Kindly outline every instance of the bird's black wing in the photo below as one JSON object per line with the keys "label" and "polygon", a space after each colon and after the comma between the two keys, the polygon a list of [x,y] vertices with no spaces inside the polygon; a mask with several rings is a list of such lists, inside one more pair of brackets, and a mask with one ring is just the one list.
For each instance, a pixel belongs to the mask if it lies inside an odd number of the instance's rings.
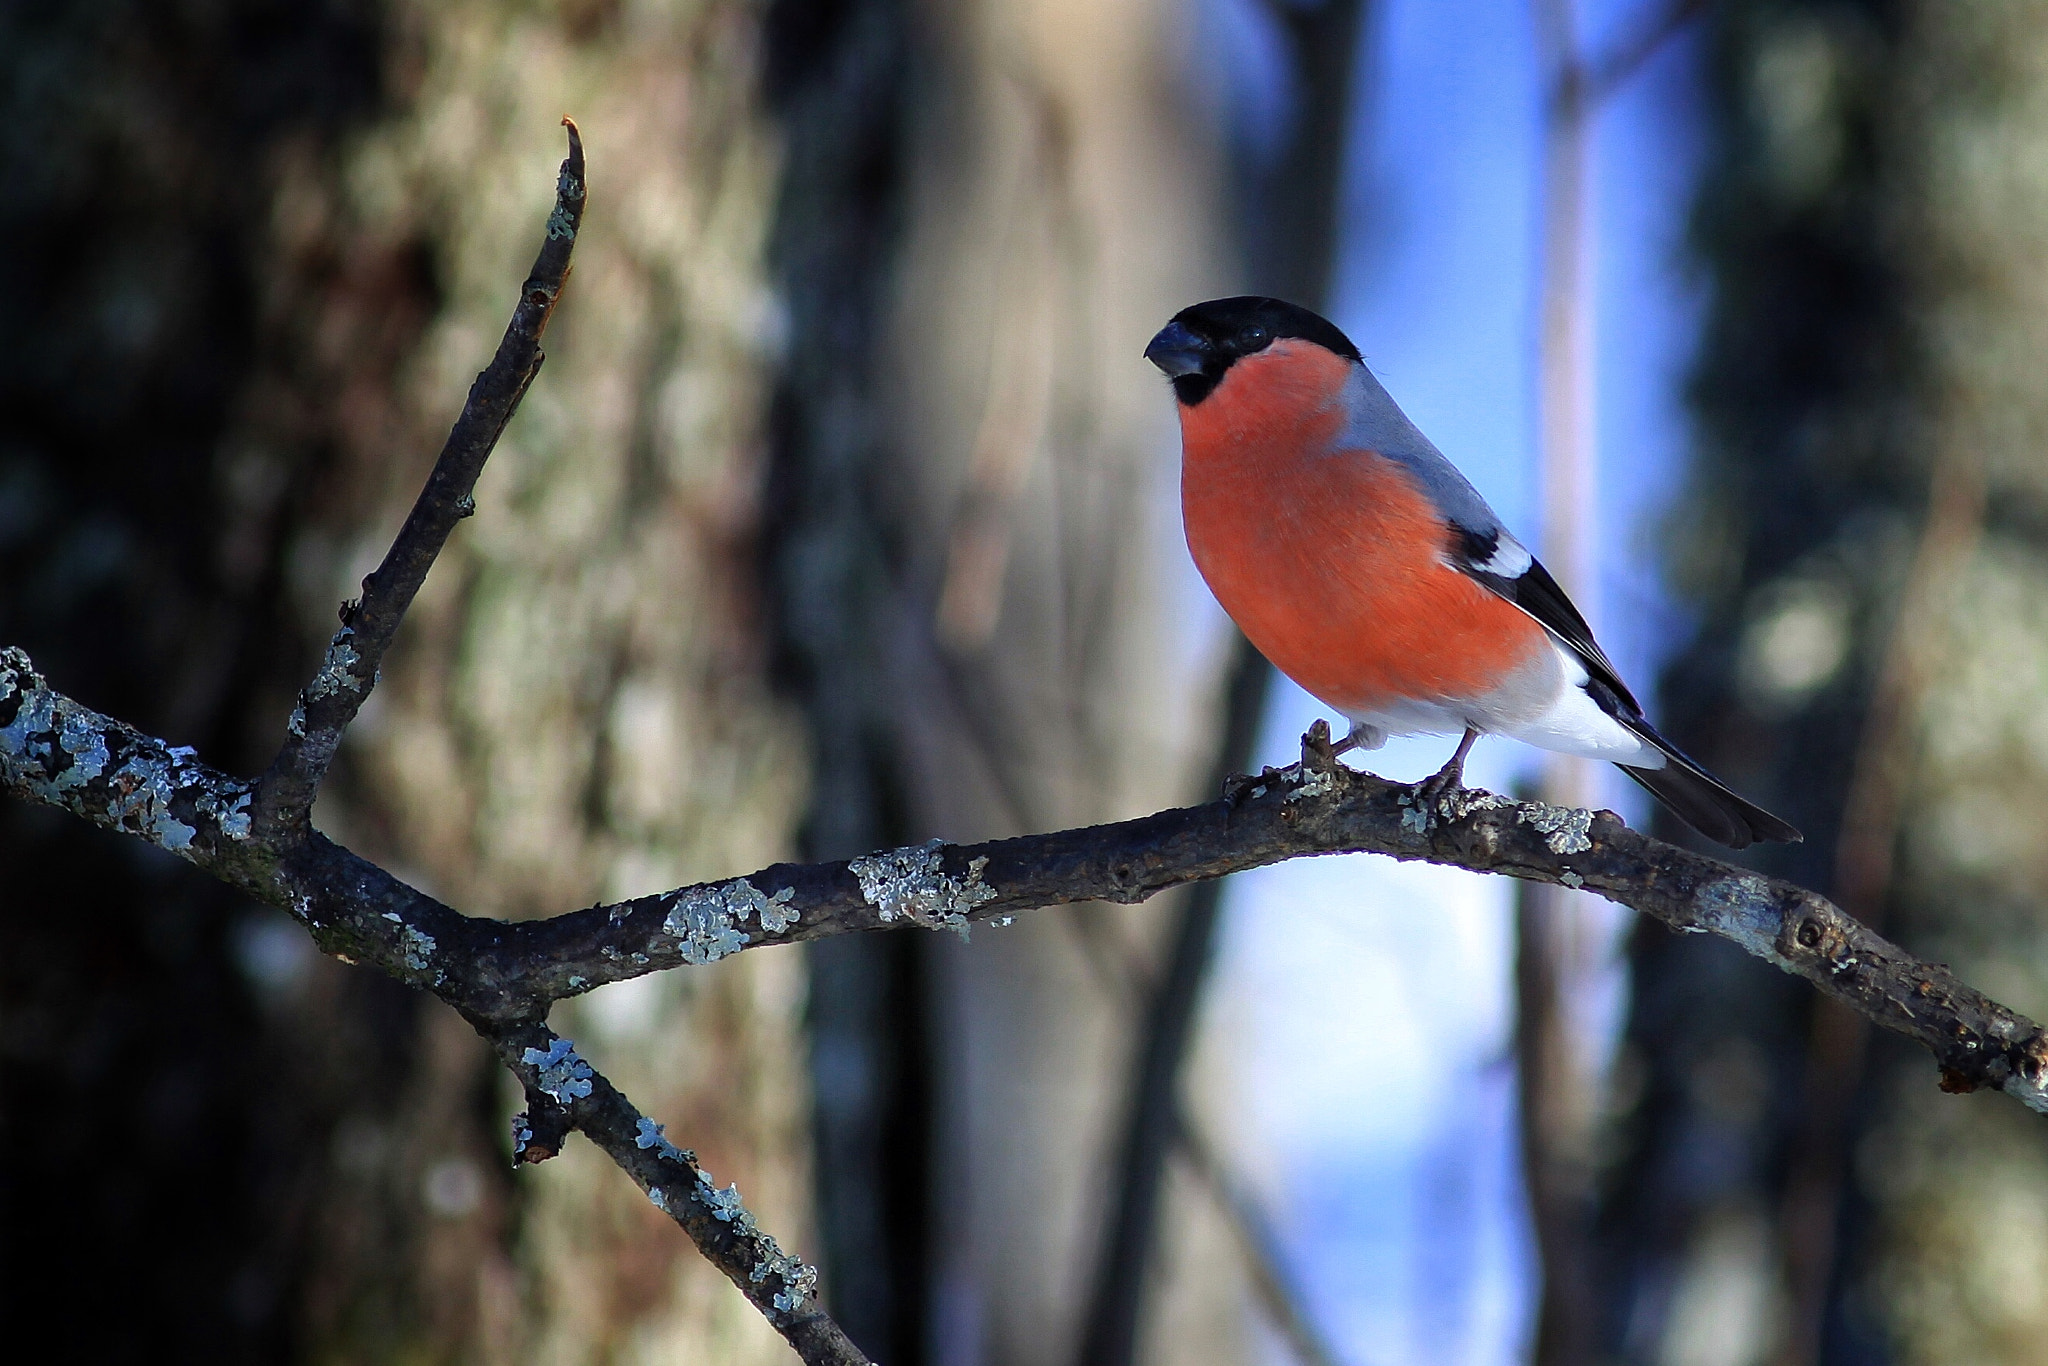
{"label": "bird's black wing", "polygon": [[1587,668],[1586,692],[1601,709],[1665,756],[1666,766],[1654,769],[1617,765],[1691,827],[1717,842],[1739,850],[1757,841],[1798,842],[1803,838],[1795,827],[1737,794],[1657,731],[1594,638],[1584,618],[1542,564],[1500,530],[1477,532],[1452,522],[1451,564],[1496,594],[1521,608],[1573,651]]}
{"label": "bird's black wing", "polygon": [[[1452,522],[1451,562],[1455,567],[1502,598],[1517,605],[1581,657],[1592,680],[1611,693],[1636,718],[1642,715],[1641,707],[1591,633],[1583,616],[1544,566],[1499,530],[1479,532]],[[1589,690],[1618,719],[1626,719],[1599,697],[1598,691]],[[1520,571],[1510,575],[1499,571],[1510,565]],[[1503,554],[1504,548],[1514,551],[1512,558]]]}

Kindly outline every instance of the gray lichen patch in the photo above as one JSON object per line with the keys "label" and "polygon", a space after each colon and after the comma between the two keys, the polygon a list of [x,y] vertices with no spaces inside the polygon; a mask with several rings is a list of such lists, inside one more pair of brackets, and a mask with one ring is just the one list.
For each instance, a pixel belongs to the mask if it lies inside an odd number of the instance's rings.
{"label": "gray lichen patch", "polygon": [[576,228],[571,214],[565,206],[558,204],[551,214],[546,226],[546,236],[552,240],[574,239],[576,233]]}
{"label": "gray lichen patch", "polygon": [[566,1105],[573,1100],[588,1097],[592,1091],[593,1069],[575,1053],[572,1042],[564,1038],[554,1037],[546,1051],[529,1047],[523,1051],[522,1062],[538,1070],[537,1087],[559,1103]]}
{"label": "gray lichen patch", "polygon": [[799,918],[799,911],[790,904],[794,890],[786,888],[769,897],[744,878],[713,886],[681,889],[666,896],[672,903],[663,924],[665,932],[681,941],[680,953],[686,963],[707,964],[737,952],[753,941],[740,927],[751,915],[764,933],[780,933]]}
{"label": "gray lichen patch", "polygon": [[770,1298],[773,1308],[784,1313],[794,1313],[816,1293],[818,1271],[795,1255],[783,1252],[772,1235],[760,1229],[751,1213],[745,1209],[735,1183],[721,1190],[707,1171],[698,1169],[696,1195],[709,1207],[713,1217],[732,1226],[734,1230],[753,1242],[757,1256],[749,1270],[749,1282],[759,1285],[772,1276],[779,1279],[782,1288]]}
{"label": "gray lichen patch", "polygon": [[1459,820],[1481,811],[1515,808],[1517,804],[1511,800],[1483,790],[1454,787],[1438,797],[1437,810],[1446,819]]}
{"label": "gray lichen patch", "polygon": [[1396,801],[1403,809],[1400,824],[1404,830],[1423,835],[1427,835],[1435,822],[1425,803],[1417,802],[1409,795],[1404,793]]}
{"label": "gray lichen patch", "polygon": [[936,839],[923,844],[854,858],[848,865],[858,881],[864,900],[876,907],[885,924],[901,918],[931,928],[950,928],[966,935],[969,913],[996,898],[997,892],[982,879],[987,859],[981,856],[971,861],[964,879],[944,873],[942,854],[944,843]]}
{"label": "gray lichen patch", "polygon": [[352,627],[344,625],[332,637],[320,668],[306,686],[303,696],[307,701],[315,701],[347,691],[356,691],[358,684],[351,671],[361,658],[352,643],[355,632]]}
{"label": "gray lichen patch", "polygon": [[0,649],[0,784],[65,809],[97,825],[136,834],[159,847],[200,862],[221,843],[245,840],[250,832],[250,787],[199,763],[190,747],[173,747],[90,710],[49,689],[23,651]]}
{"label": "gray lichen patch", "polygon": [[104,734],[91,726],[85,717],[74,713],[63,716],[57,728],[58,747],[73,758],[70,766],[53,780],[52,789],[60,791],[82,786],[101,775],[111,761]]}
{"label": "gray lichen patch", "polygon": [[1397,797],[1397,803],[1402,809],[1401,824],[1403,829],[1421,835],[1428,835],[1440,821],[1456,821],[1478,812],[1516,807],[1517,803],[1489,792],[1460,786],[1451,788],[1431,798],[1407,791]]}
{"label": "gray lichen patch", "polygon": [[699,1179],[703,1188],[700,1194],[709,1206],[714,1218],[734,1224],[740,1231],[750,1233],[756,1226],[752,1216],[743,1206],[735,1183],[721,1190],[717,1188],[708,1173],[700,1173]]}
{"label": "gray lichen patch", "polygon": [[398,949],[405,966],[413,972],[422,973],[432,972],[437,982],[443,976],[432,960],[438,945],[433,937],[407,923],[397,913],[385,912],[383,919],[398,923]]}
{"label": "gray lichen patch", "polygon": [[679,1148],[666,1138],[663,1125],[643,1116],[636,1120],[636,1146],[642,1149],[652,1149],[663,1159],[686,1164],[695,1164],[695,1153]]}
{"label": "gray lichen patch", "polygon": [[1700,888],[1695,899],[1699,926],[1735,941],[1747,951],[1782,967],[1786,963],[1776,948],[1782,917],[1767,880],[1755,874],[1733,874],[1713,880]]}
{"label": "gray lichen patch", "polygon": [[1556,855],[1583,852],[1591,848],[1590,829],[1593,812],[1584,809],[1560,807],[1532,802],[1520,804],[1518,818],[1544,835],[1547,847]]}
{"label": "gray lichen patch", "polygon": [[1298,764],[1291,767],[1297,771],[1292,775],[1295,780],[1285,800],[1289,802],[1326,796],[1337,789],[1336,775],[1328,770]]}
{"label": "gray lichen patch", "polygon": [[224,836],[233,841],[246,840],[251,832],[250,806],[253,794],[247,787],[241,787],[231,791],[223,791],[210,788],[202,789],[195,800],[196,807],[203,813],[213,818]]}
{"label": "gray lichen patch", "polygon": [[758,1234],[763,1255],[750,1270],[749,1280],[758,1285],[772,1274],[780,1279],[783,1288],[773,1296],[771,1302],[781,1312],[792,1313],[800,1309],[816,1292],[818,1271],[794,1255],[781,1251],[772,1235],[763,1232]]}

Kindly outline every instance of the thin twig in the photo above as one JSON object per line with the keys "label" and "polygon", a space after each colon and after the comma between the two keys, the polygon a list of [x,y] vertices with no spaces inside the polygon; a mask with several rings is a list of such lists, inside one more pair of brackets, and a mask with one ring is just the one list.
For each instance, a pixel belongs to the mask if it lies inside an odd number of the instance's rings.
{"label": "thin twig", "polygon": [[567,276],[586,198],[584,154],[576,124],[564,117],[570,149],[558,176],[557,196],[544,241],[493,359],[476,380],[417,500],[377,570],[363,581],[361,601],[343,606],[341,627],[332,638],[320,669],[301,692],[281,749],[257,787],[253,815],[258,828],[303,824],[347,728],[375,686],[383,658],[405,614],[456,524],[474,512],[473,490],[485,464],[543,362],[540,342]]}
{"label": "thin twig", "polygon": [[[480,1031],[526,1090],[530,1108],[547,1107],[590,1138],[646,1193],[655,1207],[673,1220],[808,1363],[818,1366],[870,1366],[866,1358],[821,1307],[814,1269],[781,1248],[743,1205],[736,1184],[721,1189],[692,1153],[668,1141],[662,1126],[644,1115],[564,1039],[539,1023],[507,1027],[480,1026]],[[522,1161],[544,1161],[552,1152],[536,1150],[524,1115],[514,1118],[515,1159]]]}

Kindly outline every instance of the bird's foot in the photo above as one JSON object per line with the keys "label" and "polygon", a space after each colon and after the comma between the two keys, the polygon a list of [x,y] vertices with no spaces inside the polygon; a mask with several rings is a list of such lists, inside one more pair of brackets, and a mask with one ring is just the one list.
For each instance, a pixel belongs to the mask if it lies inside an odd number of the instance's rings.
{"label": "bird's foot", "polygon": [[1416,784],[1415,794],[1419,802],[1426,805],[1435,805],[1444,797],[1451,793],[1463,790],[1462,775],[1462,764],[1452,762]]}
{"label": "bird's foot", "polygon": [[1467,755],[1480,733],[1476,730],[1468,727],[1452,756],[1438,771],[1416,785],[1415,794],[1420,804],[1430,808],[1437,808],[1443,798],[1452,793],[1463,791],[1462,772]]}

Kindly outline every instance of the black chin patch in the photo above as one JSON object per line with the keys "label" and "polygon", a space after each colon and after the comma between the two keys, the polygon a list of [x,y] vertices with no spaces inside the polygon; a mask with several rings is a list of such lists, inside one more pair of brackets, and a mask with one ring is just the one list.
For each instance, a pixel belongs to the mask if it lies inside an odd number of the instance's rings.
{"label": "black chin patch", "polygon": [[1178,402],[1185,406],[1195,406],[1208,396],[1219,384],[1227,367],[1188,374],[1173,378],[1171,382]]}

